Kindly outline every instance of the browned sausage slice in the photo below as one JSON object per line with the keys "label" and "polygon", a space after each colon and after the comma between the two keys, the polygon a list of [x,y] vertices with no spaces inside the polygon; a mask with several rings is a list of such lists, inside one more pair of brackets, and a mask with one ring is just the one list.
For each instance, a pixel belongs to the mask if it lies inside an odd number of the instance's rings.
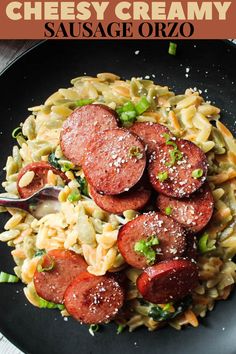
{"label": "browned sausage slice", "polygon": [[196,235],[192,234],[193,233],[188,233],[186,236],[186,250],[184,254],[184,259],[185,257],[192,261],[197,261],[198,254],[197,245],[197,240]]}
{"label": "browned sausage slice", "polygon": [[146,157],[144,147],[139,137],[127,130],[118,128],[116,129],[107,130],[95,136],[88,146],[83,165],[83,169],[86,177],[89,183],[98,193],[110,195],[116,195],[127,191],[139,181],[143,175],[146,163]]}
{"label": "browned sausage slice", "polygon": [[179,224],[172,219],[159,213],[151,212],[139,216],[126,224],[119,230],[118,239],[118,247],[122,255],[127,263],[136,268],[143,269],[150,265],[150,260],[143,252],[134,251],[138,242],[147,242],[152,237],[157,237],[160,243],[153,247],[149,247],[146,251],[152,254],[152,249],[154,249],[156,253],[154,262],[179,257],[185,252],[186,243],[185,238],[185,231]]}
{"label": "browned sausage slice", "polygon": [[[173,145],[163,144],[155,149],[150,158],[149,163],[149,173],[150,181],[154,189],[165,195],[177,198],[182,198],[190,195],[200,188],[206,179],[207,171],[207,160],[203,151],[190,141],[173,138],[168,142],[176,144],[177,151]],[[196,173],[200,173],[200,177],[194,177]]]}
{"label": "browned sausage slice", "polygon": [[198,272],[196,264],[188,260],[184,259],[179,259],[177,260],[171,260],[159,263],[146,269],[137,279],[137,287],[144,299],[152,303],[159,304],[180,300],[192,292],[197,285],[198,277]]}
{"label": "browned sausage slice", "polygon": [[169,208],[170,216],[172,218],[181,224],[187,229],[194,233],[196,233],[203,229],[207,224],[211,218],[213,211],[214,207],[214,203],[212,193],[209,186],[206,182],[198,191],[193,194],[188,198],[178,199],[173,198],[160,194],[157,198],[156,204],[158,209],[164,213],[165,213],[167,208]]}
{"label": "browned sausage slice", "polygon": [[118,120],[117,113],[113,110],[106,106],[101,104],[89,104],[91,105],[86,105],[80,108],[76,109],[64,123],[62,129],[60,137],[60,145],[64,155],[72,162],[76,165],[80,165],[82,164],[86,148],[87,145],[93,136],[98,132],[108,129],[116,128],[118,125]]}
{"label": "browned sausage slice", "polygon": [[146,187],[141,187],[133,189],[128,192],[117,195],[110,196],[108,195],[102,195],[96,192],[94,188],[90,187],[90,194],[93,199],[98,206],[102,209],[110,213],[118,214],[122,214],[126,210],[139,210],[143,209],[150,199],[151,193],[150,189],[144,188]]}
{"label": "browned sausage slice", "polygon": [[[27,198],[29,197],[40,189],[44,187],[45,184],[47,184],[47,175],[49,170],[51,170],[54,174],[58,175],[68,184],[69,180],[63,172],[57,169],[52,167],[49,163],[42,161],[38,162],[34,162],[27,165],[20,170],[18,176],[17,183],[17,187],[19,194],[21,198]],[[33,171],[35,175],[31,183],[28,185],[24,187],[20,187],[19,184],[20,180],[24,174],[29,171]]]}
{"label": "browned sausage slice", "polygon": [[86,271],[87,267],[87,264],[83,258],[79,255],[74,252],[65,250],[56,249],[50,251],[45,255],[43,257],[41,266],[43,270],[46,268],[48,270],[39,272],[37,269],[34,275],[34,283],[37,294],[45,300],[53,302],[57,304],[62,304],[64,300],[64,293],[69,284],[82,272]]}
{"label": "browned sausage slice", "polygon": [[149,155],[157,147],[155,146],[165,143],[165,139],[163,135],[163,134],[167,133],[170,137],[172,135],[168,128],[163,125],[157,123],[147,122],[135,122],[129,129],[136,134],[142,139],[144,143],[147,147]]}
{"label": "browned sausage slice", "polygon": [[77,320],[87,324],[95,324],[105,322],[113,318],[122,306],[124,301],[124,293],[122,288],[116,280],[112,277],[104,275],[105,276],[95,276],[85,272],[82,273],[70,284],[65,293],[65,305],[68,312]]}

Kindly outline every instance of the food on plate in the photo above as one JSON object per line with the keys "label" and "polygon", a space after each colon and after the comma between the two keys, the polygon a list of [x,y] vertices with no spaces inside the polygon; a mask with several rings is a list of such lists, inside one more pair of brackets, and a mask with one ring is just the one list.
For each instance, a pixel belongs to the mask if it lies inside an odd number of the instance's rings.
{"label": "food on plate", "polygon": [[17,186],[18,192],[21,198],[27,198],[29,197],[47,184],[48,177],[48,173],[52,173],[57,176],[58,176],[68,184],[69,180],[65,174],[61,171],[52,167],[49,163],[44,161],[38,162],[33,162],[23,167],[19,172],[17,179]]}
{"label": "food on plate", "polygon": [[236,143],[231,133],[220,121],[220,110],[207,101],[194,89],[187,89],[182,95],[176,95],[166,86],[160,86],[150,80],[139,78],[124,81],[114,74],[102,73],[96,77],[82,76],[72,80],[72,87],[58,90],[47,99],[44,104],[30,108],[31,115],[12,134],[16,142],[6,164],[5,196],[16,198],[29,196],[44,186],[60,186],[61,190],[58,199],[60,208],[39,219],[24,211],[10,208],[0,210],[12,214],[0,236],[0,241],[7,242],[16,265],[14,269],[16,276],[5,273],[5,269],[1,269],[1,282],[15,282],[19,279],[25,284],[24,293],[31,304],[40,308],[59,309],[64,317],[70,316],[83,323],[95,325],[113,320],[118,324],[118,332],[126,326],[131,332],[142,325],[153,331],[166,324],[178,329],[188,324],[196,327],[200,318],[205,316],[208,310],[212,310],[216,301],[228,298],[236,281],[236,265],[232,259],[236,253],[235,235]]}
{"label": "food on plate", "polygon": [[104,105],[98,104],[94,105],[90,104],[77,108],[63,124],[60,136],[60,145],[65,157],[69,159],[73,163],[77,165],[81,165],[83,161],[86,148],[91,139],[93,135],[104,130],[110,129],[118,127],[118,119],[117,114],[115,111]]}
{"label": "food on plate", "polygon": [[135,268],[144,269],[150,265],[160,261],[180,257],[184,254],[186,246],[186,237],[184,229],[176,222],[167,216],[154,212],[145,213],[128,222],[120,228],[117,241],[119,250],[127,263]]}
{"label": "food on plate", "polygon": [[194,233],[201,231],[208,223],[212,216],[214,207],[214,202],[212,193],[209,186],[206,182],[205,184],[188,198],[184,198],[178,199],[167,196],[163,194],[158,195],[156,203],[157,207],[161,212],[166,213],[167,210],[168,215],[179,223],[188,230]]}
{"label": "food on plate", "polygon": [[69,285],[79,274],[87,269],[87,264],[82,256],[77,254],[72,251],[56,249],[48,251],[41,259],[38,263],[34,275],[34,284],[37,294],[44,299],[48,301],[53,302],[57,304],[64,304],[64,295],[65,291]]}
{"label": "food on plate", "polygon": [[143,141],[145,145],[149,154],[153,152],[155,150],[156,146],[165,143],[165,134],[167,134],[171,137],[171,133],[169,129],[165,126],[157,123],[149,122],[135,122],[130,128],[131,131],[139,136]]}
{"label": "food on plate", "polygon": [[75,319],[87,324],[90,324],[106,322],[115,317],[122,306],[124,301],[124,291],[118,282],[110,275],[95,276],[87,272],[84,272],[79,275],[68,287],[65,294],[65,306],[67,310]]}
{"label": "food on plate", "polygon": [[151,196],[151,190],[145,186],[141,185],[141,186],[130,190],[130,191],[117,195],[102,195],[96,191],[93,187],[90,186],[90,194],[93,199],[98,206],[102,209],[110,213],[121,214],[127,210],[142,210],[148,202]]}
{"label": "food on plate", "polygon": [[192,292],[197,285],[198,281],[198,272],[197,267],[195,263],[188,260],[182,259],[177,259],[175,260],[168,260],[146,268],[144,272],[140,274],[137,280],[137,287],[144,299],[154,304],[167,303],[180,300]]}
{"label": "food on plate", "polygon": [[143,175],[146,164],[146,155],[144,146],[138,136],[124,129],[117,128],[115,129],[106,130],[99,134],[98,134],[92,139],[87,147],[84,161],[82,166],[86,178],[93,188],[101,194],[110,195],[118,195],[128,191],[137,184]]}
{"label": "food on plate", "polygon": [[166,143],[161,145],[157,145],[150,158],[148,170],[149,172],[150,180],[154,189],[160,193],[177,198],[182,198],[185,196],[189,196],[200,188],[206,179],[207,171],[207,160],[205,155],[202,150],[193,143],[189,141],[181,139],[171,138],[167,134],[166,139]]}

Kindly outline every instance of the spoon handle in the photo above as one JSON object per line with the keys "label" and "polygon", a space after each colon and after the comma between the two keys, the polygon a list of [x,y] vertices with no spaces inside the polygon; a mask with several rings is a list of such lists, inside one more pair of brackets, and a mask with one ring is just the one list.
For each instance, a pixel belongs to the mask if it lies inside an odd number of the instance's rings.
{"label": "spoon handle", "polygon": [[22,199],[6,198],[2,198],[1,196],[0,201],[0,206],[6,207],[10,207],[15,208],[22,209],[26,211],[29,211],[29,206],[27,201]]}

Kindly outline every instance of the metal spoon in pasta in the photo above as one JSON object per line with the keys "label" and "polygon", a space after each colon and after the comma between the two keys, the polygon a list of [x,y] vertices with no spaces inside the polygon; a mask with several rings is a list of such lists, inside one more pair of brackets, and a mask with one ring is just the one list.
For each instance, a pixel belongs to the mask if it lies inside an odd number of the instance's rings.
{"label": "metal spoon in pasta", "polygon": [[18,199],[2,197],[0,199],[0,206],[11,208],[21,209],[26,211],[33,215],[35,218],[39,219],[48,214],[58,212],[60,209],[60,203],[58,200],[58,196],[62,188],[58,187],[44,187],[38,191],[28,198],[22,199]]}

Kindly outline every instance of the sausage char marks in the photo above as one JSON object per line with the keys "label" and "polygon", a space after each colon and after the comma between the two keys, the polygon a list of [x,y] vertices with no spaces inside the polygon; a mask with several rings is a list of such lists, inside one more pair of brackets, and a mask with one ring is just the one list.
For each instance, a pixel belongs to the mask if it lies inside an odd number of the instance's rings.
{"label": "sausage char marks", "polygon": [[122,306],[124,301],[124,291],[118,282],[111,276],[106,275],[102,276],[95,276],[87,272],[82,273],[70,284],[65,293],[65,306],[68,312],[77,320],[87,324],[93,324],[105,322],[115,317]]}
{"label": "sausage char marks", "polygon": [[[206,179],[207,171],[207,160],[205,155],[202,150],[193,143],[189,141],[181,139],[172,138],[168,141],[174,145],[163,144],[156,147],[149,160],[149,169],[148,167],[150,182],[155,190],[165,195],[176,198],[182,198],[190,195],[200,188]],[[198,179],[193,176],[195,171],[200,171],[201,175]]]}
{"label": "sausage char marks", "polygon": [[162,212],[165,213],[166,208],[170,208],[170,217],[177,221],[184,227],[191,232],[196,233],[202,230],[207,224],[211,218],[212,214],[213,214],[214,204],[212,193],[209,186],[206,182],[202,187],[188,198],[179,199],[168,197],[162,194],[158,195],[156,203],[157,208]]}
{"label": "sausage char marks", "polygon": [[90,185],[100,194],[115,195],[129,191],[142,177],[146,164],[146,158],[144,146],[138,136],[124,129],[116,128],[118,129],[110,129],[98,134],[91,140],[86,153],[83,165],[83,170]]}
{"label": "sausage char marks", "polygon": [[184,229],[176,222],[169,217],[156,212],[151,212],[146,214],[142,214],[126,224],[119,230],[118,239],[118,248],[127,263],[133,267],[143,269],[150,265],[147,258],[144,254],[135,251],[135,245],[139,242],[145,242],[152,237],[158,239],[158,244],[153,247],[156,253],[155,262],[182,256],[184,254],[186,246],[185,233]]}

